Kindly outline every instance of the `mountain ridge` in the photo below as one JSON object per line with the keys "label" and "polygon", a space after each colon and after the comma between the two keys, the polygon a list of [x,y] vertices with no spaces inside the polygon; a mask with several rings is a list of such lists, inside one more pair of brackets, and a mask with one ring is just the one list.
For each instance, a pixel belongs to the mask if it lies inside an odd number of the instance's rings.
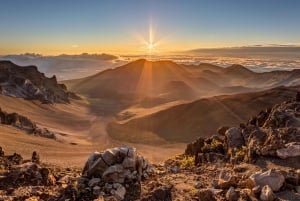
{"label": "mountain ridge", "polygon": [[73,93],[67,91],[67,87],[63,84],[58,83],[55,75],[50,78],[46,77],[44,73],[39,72],[37,66],[19,66],[15,64],[10,61],[0,61],[0,94],[19,98],[23,98],[27,99],[38,100],[44,103],[69,103],[69,98],[79,98]]}

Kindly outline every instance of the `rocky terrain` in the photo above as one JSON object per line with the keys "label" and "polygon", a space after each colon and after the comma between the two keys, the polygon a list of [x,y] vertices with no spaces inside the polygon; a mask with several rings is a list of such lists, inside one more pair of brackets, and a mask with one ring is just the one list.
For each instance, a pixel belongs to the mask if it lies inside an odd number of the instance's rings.
{"label": "rocky terrain", "polygon": [[47,78],[44,74],[39,72],[36,66],[28,66],[24,67],[18,66],[13,63],[9,61],[0,61],[0,94],[14,97],[18,98],[22,98],[32,100],[38,100],[44,103],[68,103],[70,98],[80,98],[73,93],[68,92],[66,86],[62,84],[58,84],[55,75],[51,78]]}
{"label": "rocky terrain", "polygon": [[188,145],[184,154],[175,156],[162,163],[156,164],[151,164],[132,147],[123,146],[93,153],[89,156],[85,165],[82,169],[61,168],[42,163],[38,153],[34,152],[30,160],[24,160],[20,154],[6,155],[0,148],[0,200],[127,200],[165,200],[198,200],[202,201],[225,200],[231,201],[254,200],[270,201],[277,200],[300,200],[300,135],[299,131],[300,119],[300,93],[295,98],[284,102],[262,111],[257,115],[252,117],[249,121],[233,127],[221,126],[211,138],[200,138]]}
{"label": "rocky terrain", "polygon": [[19,129],[24,131],[29,134],[37,136],[49,138],[54,139],[56,139],[56,137],[54,133],[50,131],[46,128],[41,128],[37,126],[35,122],[34,122],[28,118],[17,113],[9,113],[5,111],[3,111],[0,107],[0,124],[12,126]]}

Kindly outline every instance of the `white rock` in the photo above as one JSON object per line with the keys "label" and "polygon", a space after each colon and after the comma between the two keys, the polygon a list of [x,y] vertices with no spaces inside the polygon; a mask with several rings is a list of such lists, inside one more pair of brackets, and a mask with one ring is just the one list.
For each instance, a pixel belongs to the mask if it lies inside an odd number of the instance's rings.
{"label": "white rock", "polygon": [[124,200],[126,192],[126,191],[125,187],[121,185],[122,186],[119,186],[116,190],[114,194],[114,197],[118,199],[119,200]]}
{"label": "white rock", "polygon": [[250,176],[247,183],[248,183],[248,187],[251,189],[256,186],[264,186],[269,185],[269,186],[274,192],[279,191],[283,184],[285,180],[284,176],[279,172],[273,169],[271,169],[267,171],[266,172],[253,174]]}
{"label": "white rock", "polygon": [[276,199],[276,195],[273,192],[270,186],[269,185],[265,185],[262,189],[261,193],[260,198],[262,201],[273,201]]}
{"label": "white rock", "polygon": [[278,149],[276,152],[278,157],[283,158],[281,159],[285,159],[291,157],[295,157],[300,156],[300,144],[293,143],[289,143],[284,146],[287,148]]}
{"label": "white rock", "polygon": [[91,178],[93,179],[89,180],[88,185],[90,187],[96,186],[101,180],[100,178]]}

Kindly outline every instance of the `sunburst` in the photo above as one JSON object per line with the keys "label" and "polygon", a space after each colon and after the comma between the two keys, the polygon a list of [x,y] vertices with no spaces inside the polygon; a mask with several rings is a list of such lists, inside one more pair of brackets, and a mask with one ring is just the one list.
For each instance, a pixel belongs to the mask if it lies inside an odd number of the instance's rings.
{"label": "sunburst", "polygon": [[151,53],[155,51],[156,49],[157,43],[155,41],[154,37],[154,33],[152,25],[152,22],[150,22],[149,27],[149,32],[148,41],[146,41],[146,47],[149,53]]}
{"label": "sunburst", "polygon": [[155,36],[155,31],[153,27],[152,21],[150,21],[149,25],[148,32],[147,36],[139,34],[136,34],[137,38],[140,42],[141,46],[142,45],[140,50],[149,54],[154,54],[152,53],[158,52],[159,41],[158,40]]}

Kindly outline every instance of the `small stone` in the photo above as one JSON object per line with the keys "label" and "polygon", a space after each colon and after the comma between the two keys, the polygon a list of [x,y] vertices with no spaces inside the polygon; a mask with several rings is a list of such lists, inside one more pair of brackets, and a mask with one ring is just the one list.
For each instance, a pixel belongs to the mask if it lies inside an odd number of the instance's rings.
{"label": "small stone", "polygon": [[125,157],[122,163],[123,167],[126,168],[134,168],[136,164],[135,158]]}
{"label": "small stone", "polygon": [[104,195],[99,195],[98,198],[94,199],[94,201],[105,201],[104,197],[102,196]]}
{"label": "small stone", "polygon": [[259,185],[251,189],[251,194],[255,197],[256,197],[260,194],[261,190],[261,185],[260,187]]}
{"label": "small stone", "polygon": [[298,186],[300,178],[299,179],[299,175],[293,172],[289,172],[289,174],[288,172],[285,179],[286,183],[287,183],[291,184],[295,186]]}
{"label": "small stone", "polygon": [[101,188],[99,186],[95,186],[94,188],[93,186],[93,195],[98,196],[101,192]]}
{"label": "small stone", "polygon": [[25,201],[39,201],[38,197],[32,196],[34,197],[30,197],[24,200]]}
{"label": "small stone", "polygon": [[221,171],[219,177],[218,184],[219,188],[224,189],[230,188],[232,186],[236,186],[237,184],[237,178],[230,173],[225,171]]}
{"label": "small stone", "polygon": [[198,195],[199,200],[204,201],[216,201],[216,199],[213,192],[209,189],[202,189],[197,192],[197,197]]}
{"label": "small stone", "polygon": [[143,173],[143,178],[148,179],[148,177],[149,177],[147,173]]}
{"label": "small stone", "polygon": [[93,179],[89,180],[88,185],[89,187],[93,187],[97,185],[101,180],[100,178],[91,178]]}
{"label": "small stone", "polygon": [[300,186],[296,186],[295,188],[296,192],[300,194]]}
{"label": "small stone", "polygon": [[3,152],[1,145],[0,147],[0,157],[4,156],[4,150]]}
{"label": "small stone", "polygon": [[237,201],[239,199],[240,195],[239,191],[237,191],[233,188],[235,187],[230,187],[226,194],[226,199],[229,201]]}
{"label": "small stone", "polygon": [[273,192],[270,186],[269,185],[265,185],[262,189],[261,193],[260,198],[262,201],[273,201],[276,199],[276,195]]}
{"label": "small stone", "polygon": [[35,163],[39,164],[40,162],[40,158],[39,154],[35,151],[32,153],[32,157],[31,161],[34,163]]}
{"label": "small stone", "polygon": [[115,191],[114,196],[119,200],[124,200],[125,194],[126,194],[126,190],[124,186],[120,185]]}
{"label": "small stone", "polygon": [[120,183],[115,183],[111,186],[115,189],[117,189],[122,186]]}
{"label": "small stone", "polygon": [[178,166],[175,166],[171,168],[171,172],[174,173],[178,173],[180,170]]}
{"label": "small stone", "polygon": [[200,183],[197,183],[194,187],[197,189],[199,189],[203,187],[202,183],[198,182]]}
{"label": "small stone", "polygon": [[223,126],[219,128],[218,127],[217,133],[220,135],[225,136],[226,131],[230,128],[227,126]]}

